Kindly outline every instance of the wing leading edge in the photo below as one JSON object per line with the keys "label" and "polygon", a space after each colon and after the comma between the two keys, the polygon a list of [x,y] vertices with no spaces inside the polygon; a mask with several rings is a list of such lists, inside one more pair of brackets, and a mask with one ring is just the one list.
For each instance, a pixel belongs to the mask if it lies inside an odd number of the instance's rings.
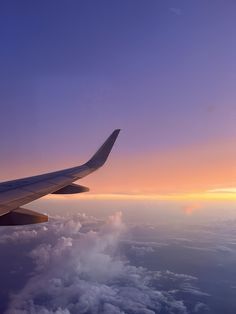
{"label": "wing leading edge", "polygon": [[104,143],[92,157],[90,160],[83,165],[63,170],[31,177],[15,180],[0,183],[0,225],[10,225],[38,223],[47,221],[47,216],[22,208],[20,207],[48,194],[65,194],[80,193],[88,191],[88,188],[73,183],[73,182],[86,176],[104,165],[121,130],[117,129],[110,135]]}

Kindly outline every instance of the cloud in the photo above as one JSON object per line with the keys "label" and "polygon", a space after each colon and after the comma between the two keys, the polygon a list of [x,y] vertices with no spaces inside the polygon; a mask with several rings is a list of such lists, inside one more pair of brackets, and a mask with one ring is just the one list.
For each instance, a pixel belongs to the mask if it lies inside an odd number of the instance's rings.
{"label": "cloud", "polygon": [[[133,266],[122,253],[121,247],[122,239],[126,234],[126,228],[122,221],[122,213],[118,212],[101,225],[101,221],[97,221],[97,227],[94,219],[78,216],[68,219],[63,219],[49,223],[46,230],[40,227],[35,231],[41,239],[29,254],[35,265],[34,272],[22,290],[12,295],[6,314],[65,314],[74,313],[87,314],[91,313],[138,314],[154,314],[158,312],[177,314],[184,314],[188,312],[183,300],[178,300],[172,292],[157,288],[161,280],[168,280],[174,282],[181,288],[180,282],[184,284],[185,292],[188,288],[189,293],[196,294],[195,289],[192,283],[196,281],[195,277],[183,274],[178,274],[168,271],[164,272],[147,270],[146,268]],[[96,227],[83,233],[83,225],[91,225],[91,220]],[[144,246],[140,248],[144,251],[149,248]]]}
{"label": "cloud", "polygon": [[125,245],[128,246],[129,250],[130,251],[136,255],[139,256],[144,256],[148,254],[154,253],[160,248],[168,246],[168,244],[167,243],[159,242],[147,241],[143,241],[125,240],[125,239],[120,242]]}
{"label": "cloud", "polygon": [[209,193],[227,193],[231,194],[232,193],[236,193],[236,187],[229,187],[227,188],[220,188],[208,190]]}
{"label": "cloud", "polygon": [[195,306],[193,312],[196,313],[201,313],[207,310],[207,308],[206,304],[202,303],[203,302],[198,302]]}
{"label": "cloud", "polygon": [[154,247],[148,246],[137,246],[133,245],[132,247],[131,245],[131,250],[137,255],[138,255],[142,256],[148,254],[153,253],[156,251],[152,248]]}
{"label": "cloud", "polygon": [[38,234],[39,233],[35,230],[18,230],[8,234],[2,234],[0,238],[0,244],[2,244],[14,242],[31,241],[31,240],[36,238]]}
{"label": "cloud", "polygon": [[193,294],[191,295],[202,296],[210,296],[209,294],[201,291],[195,287],[194,287],[189,283],[184,283],[184,285],[182,285],[182,291],[188,293]]}

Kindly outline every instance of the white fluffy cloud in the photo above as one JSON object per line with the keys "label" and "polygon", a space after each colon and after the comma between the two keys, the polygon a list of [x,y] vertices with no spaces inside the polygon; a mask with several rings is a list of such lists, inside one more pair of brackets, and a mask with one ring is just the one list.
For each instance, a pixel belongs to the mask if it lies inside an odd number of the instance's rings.
{"label": "white fluffy cloud", "polygon": [[[36,238],[38,234],[39,233],[35,230],[19,230],[17,227],[17,230],[9,234],[2,234],[0,238],[0,244],[2,244],[14,242],[31,241],[31,240]],[[47,230],[47,229],[48,228],[44,229]],[[44,230],[43,228],[42,231]]]}
{"label": "white fluffy cloud", "polygon": [[119,212],[112,216],[101,226],[95,231],[93,229],[87,232],[82,232],[83,225],[91,223],[91,219],[85,219],[85,217],[75,217],[70,220],[53,221],[47,225],[47,230],[41,227],[34,231],[44,241],[34,248],[28,255],[34,260],[36,267],[34,273],[22,290],[12,296],[6,314],[66,314],[73,313],[87,314],[91,313],[116,314],[154,314],[159,312],[166,313],[176,313],[183,314],[187,313],[187,309],[182,300],[177,300],[172,292],[160,291],[156,288],[155,283],[159,278],[164,276],[182,280],[188,284],[189,290],[194,289],[190,282],[196,279],[190,276],[176,274],[169,272],[162,273],[157,271],[149,271],[145,268],[132,266],[126,259],[119,254],[120,238],[126,229],[122,221],[122,214]]}

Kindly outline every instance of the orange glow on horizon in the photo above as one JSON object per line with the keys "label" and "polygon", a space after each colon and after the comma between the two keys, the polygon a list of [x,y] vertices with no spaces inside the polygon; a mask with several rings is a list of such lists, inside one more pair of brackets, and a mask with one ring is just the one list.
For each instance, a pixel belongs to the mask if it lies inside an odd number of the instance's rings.
{"label": "orange glow on horizon", "polygon": [[[181,147],[176,147],[175,149],[157,152],[144,152],[141,154],[126,154],[119,150],[112,153],[107,163],[103,168],[80,180],[78,184],[90,187],[90,192],[85,195],[80,195],[74,197],[90,198],[94,197],[99,198],[114,199],[118,198],[127,199],[158,199],[162,200],[190,199],[196,200],[201,199],[213,199],[236,200],[235,194],[233,189],[236,185],[236,148],[234,139],[227,140],[219,140],[215,142],[196,143],[191,146]],[[5,177],[2,181],[35,175],[71,167],[77,165],[76,162],[61,162],[59,158],[53,167],[50,160],[47,165],[31,164],[25,169],[21,168],[13,176],[9,169],[5,169]],[[1,175],[4,176],[3,170]],[[226,186],[227,190],[223,190]]]}
{"label": "orange glow on horizon", "polygon": [[116,193],[121,194],[129,194],[146,195],[153,194],[157,195],[169,194],[204,193],[209,190],[220,189],[224,187],[231,187],[236,186],[236,147],[232,139],[227,141],[220,141],[216,143],[204,143],[190,147],[178,148],[174,150],[156,153],[146,152],[141,155],[115,158],[117,157],[113,155],[106,166],[102,169],[83,179],[83,184],[89,186],[91,191],[96,194],[112,194]]}
{"label": "orange glow on horizon", "polygon": [[[165,194],[99,194],[89,193],[69,195],[48,195],[43,198],[52,200],[55,199],[67,199],[65,200],[73,199],[77,199],[84,200],[88,199],[93,200],[142,200],[177,201],[215,201],[219,200],[228,201],[236,201],[236,193],[227,193],[225,192],[213,193],[209,191],[208,192],[196,193],[187,193]],[[193,204],[190,208],[186,208],[186,211],[190,212],[196,210],[201,206],[198,204]]]}

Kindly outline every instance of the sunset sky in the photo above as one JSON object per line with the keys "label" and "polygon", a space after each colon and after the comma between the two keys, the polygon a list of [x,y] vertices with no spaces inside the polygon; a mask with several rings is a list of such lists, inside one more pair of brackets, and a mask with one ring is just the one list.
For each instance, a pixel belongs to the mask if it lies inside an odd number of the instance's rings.
{"label": "sunset sky", "polygon": [[211,197],[235,198],[232,188],[236,187],[236,111],[235,98],[236,64],[235,60],[236,50],[235,28],[236,24],[236,3],[232,1],[198,1],[147,1],[143,7],[143,1],[102,1],[98,1],[72,1],[65,7],[61,1],[2,1],[0,5],[0,38],[1,42],[0,61],[0,115],[1,149],[0,160],[2,181],[70,167],[85,162],[115,128],[123,129],[106,166],[81,182],[91,188],[91,193],[107,196],[117,194],[139,197],[186,197],[190,195],[200,198],[204,193]]}
{"label": "sunset sky", "polygon": [[[211,314],[236,314],[236,64],[236,0],[0,0],[0,182],[42,174],[80,165],[86,163],[115,129],[121,130],[109,157],[103,168],[76,182],[91,189],[86,193],[40,196],[61,180],[61,176],[31,186],[27,180],[17,190],[15,185],[7,191],[4,183],[1,196],[2,202],[0,222],[0,313],[111,314]],[[33,202],[14,208],[36,197],[40,197]]]}

